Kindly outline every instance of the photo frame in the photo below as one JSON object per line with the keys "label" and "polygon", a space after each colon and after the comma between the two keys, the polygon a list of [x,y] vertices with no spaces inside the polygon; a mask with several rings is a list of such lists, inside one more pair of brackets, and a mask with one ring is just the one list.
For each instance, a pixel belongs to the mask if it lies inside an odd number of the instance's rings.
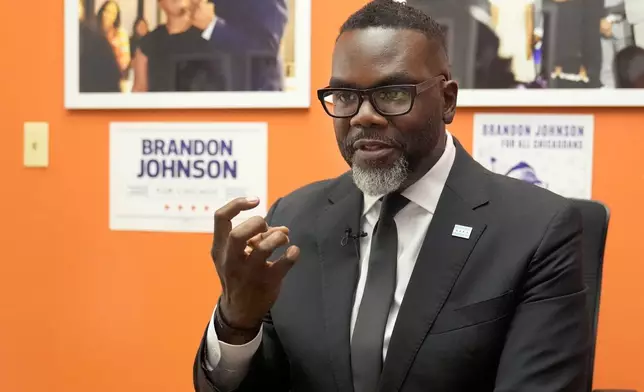
{"label": "photo frame", "polygon": [[[602,0],[466,0],[455,2],[439,0],[406,0],[407,4],[422,10],[445,27],[452,77],[459,82],[458,107],[644,107],[644,2],[636,0],[616,0],[609,6]],[[520,36],[528,31],[533,32],[522,47]],[[533,26],[517,24],[517,19],[524,17]],[[526,62],[522,55],[527,45],[529,54]],[[531,10],[532,18],[528,17],[526,10]]]}
{"label": "photo frame", "polygon": [[[216,22],[210,40],[199,40],[207,29],[200,29],[197,36],[192,26],[181,39],[181,43],[174,46],[161,44],[173,43],[165,29],[168,18],[162,7],[163,0],[112,0],[118,7],[118,27],[112,27],[115,6],[110,6],[109,13],[100,8],[110,0],[64,0],[65,29],[65,109],[262,109],[309,108],[311,103],[310,65],[311,61],[311,0],[272,0],[263,2],[255,18],[268,17],[265,31],[274,31],[266,36],[266,48],[235,44],[230,35],[226,35],[226,41],[234,48],[223,48],[216,45],[217,22],[223,27],[232,26],[232,21],[226,25],[228,14],[233,21],[234,12],[247,13],[249,8],[232,0],[206,0],[214,4]],[[108,41],[119,66],[118,77],[111,68],[109,74],[104,68],[107,61],[114,62],[105,49],[99,56],[99,48],[107,47],[104,41]],[[136,69],[137,44],[147,61],[146,76]],[[143,18],[149,31],[146,36],[134,42],[139,20]],[[258,33],[257,21],[248,25],[248,35]],[[128,45],[129,65],[124,57],[121,45]],[[118,78],[118,86],[113,82],[107,86],[107,80]],[[160,33],[148,38],[155,29],[160,29]],[[147,82],[137,84],[136,77]],[[244,16],[247,20],[254,21],[250,15]],[[244,40],[238,42],[265,42]],[[147,90],[141,90],[143,84]]]}

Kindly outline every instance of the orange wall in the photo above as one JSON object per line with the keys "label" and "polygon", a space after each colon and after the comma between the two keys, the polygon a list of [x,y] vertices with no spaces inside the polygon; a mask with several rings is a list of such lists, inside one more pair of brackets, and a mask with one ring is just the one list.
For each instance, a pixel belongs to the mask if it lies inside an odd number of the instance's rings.
{"label": "orange wall", "polygon": [[[0,390],[9,392],[34,391],[79,392],[190,391],[193,355],[218,294],[218,281],[209,258],[209,235],[109,232],[108,227],[108,122],[113,121],[268,121],[270,126],[269,151],[269,201],[305,183],[340,173],[345,168],[336,150],[330,121],[315,104],[311,110],[254,111],[66,112],[63,107],[63,12],[58,1],[4,1],[4,19],[0,26],[2,48],[0,80],[1,102],[0,232]],[[604,292],[601,311],[596,379],[596,387],[632,387],[644,392],[644,299],[641,293],[644,276],[644,205],[641,200],[644,195],[644,113],[637,109],[584,109],[548,112],[594,113],[596,117],[594,195],[612,207],[613,216],[606,259]],[[328,77],[329,59],[336,31],[342,20],[365,0],[314,1],[312,86],[322,87]],[[51,166],[45,170],[22,167],[22,125],[24,121],[49,121],[51,132]],[[460,109],[451,130],[467,146],[471,146],[472,110]]]}

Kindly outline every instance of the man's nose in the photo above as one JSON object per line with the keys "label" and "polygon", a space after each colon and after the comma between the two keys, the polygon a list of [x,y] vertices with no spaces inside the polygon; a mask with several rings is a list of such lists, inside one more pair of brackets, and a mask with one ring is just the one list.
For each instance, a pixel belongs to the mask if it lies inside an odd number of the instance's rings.
{"label": "man's nose", "polygon": [[369,100],[365,99],[359,108],[357,113],[351,118],[350,123],[351,127],[361,127],[365,128],[374,127],[385,127],[388,123],[387,119],[377,112]]}

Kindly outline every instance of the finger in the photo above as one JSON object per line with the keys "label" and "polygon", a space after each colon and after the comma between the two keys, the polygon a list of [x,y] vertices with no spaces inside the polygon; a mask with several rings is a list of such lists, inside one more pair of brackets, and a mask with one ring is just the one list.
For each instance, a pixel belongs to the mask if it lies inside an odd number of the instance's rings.
{"label": "finger", "polygon": [[289,238],[284,232],[277,230],[272,233],[266,238],[259,243],[253,250],[250,254],[248,259],[248,263],[258,264],[262,264],[266,263],[267,258],[278,248],[289,243]]}
{"label": "finger", "polygon": [[300,249],[296,246],[290,246],[280,258],[276,261],[270,264],[269,269],[270,273],[274,274],[275,278],[281,281],[290,270],[297,261],[299,257],[300,253]]}
{"label": "finger", "polygon": [[259,204],[259,198],[238,198],[231,201],[216,211],[214,218],[214,230],[212,254],[214,260],[221,258],[221,252],[224,248],[228,237],[232,229],[232,219],[236,217],[241,211],[249,210],[255,207]]}
{"label": "finger", "polygon": [[274,232],[276,231],[280,231],[287,235],[289,234],[289,230],[287,227],[283,226],[280,226],[276,227],[269,227],[267,231],[259,234],[251,238],[247,243],[247,244],[250,248],[254,248],[258,246],[261,241],[267,238]]}
{"label": "finger", "polygon": [[288,236],[289,232],[288,228],[284,226],[278,227],[269,227],[268,231],[259,234],[255,236],[248,241],[244,251],[247,256],[253,251],[253,249],[257,247],[262,240],[266,238],[271,234],[276,231],[280,231],[284,233]]}
{"label": "finger", "polygon": [[226,248],[228,253],[226,255],[236,255],[238,256],[243,254],[247,244],[250,239],[268,230],[268,226],[263,217],[255,216],[243,222],[230,231],[227,241]]}

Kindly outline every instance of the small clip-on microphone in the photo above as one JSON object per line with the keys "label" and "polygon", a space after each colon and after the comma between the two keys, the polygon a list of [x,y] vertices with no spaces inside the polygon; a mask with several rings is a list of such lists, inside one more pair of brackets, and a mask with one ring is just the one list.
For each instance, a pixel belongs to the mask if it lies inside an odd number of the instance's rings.
{"label": "small clip-on microphone", "polygon": [[358,234],[352,234],[353,232],[351,228],[346,228],[344,232],[344,235],[341,240],[341,246],[346,246],[350,237],[352,240],[357,240],[360,238],[365,237],[368,235],[367,233],[362,231]]}

